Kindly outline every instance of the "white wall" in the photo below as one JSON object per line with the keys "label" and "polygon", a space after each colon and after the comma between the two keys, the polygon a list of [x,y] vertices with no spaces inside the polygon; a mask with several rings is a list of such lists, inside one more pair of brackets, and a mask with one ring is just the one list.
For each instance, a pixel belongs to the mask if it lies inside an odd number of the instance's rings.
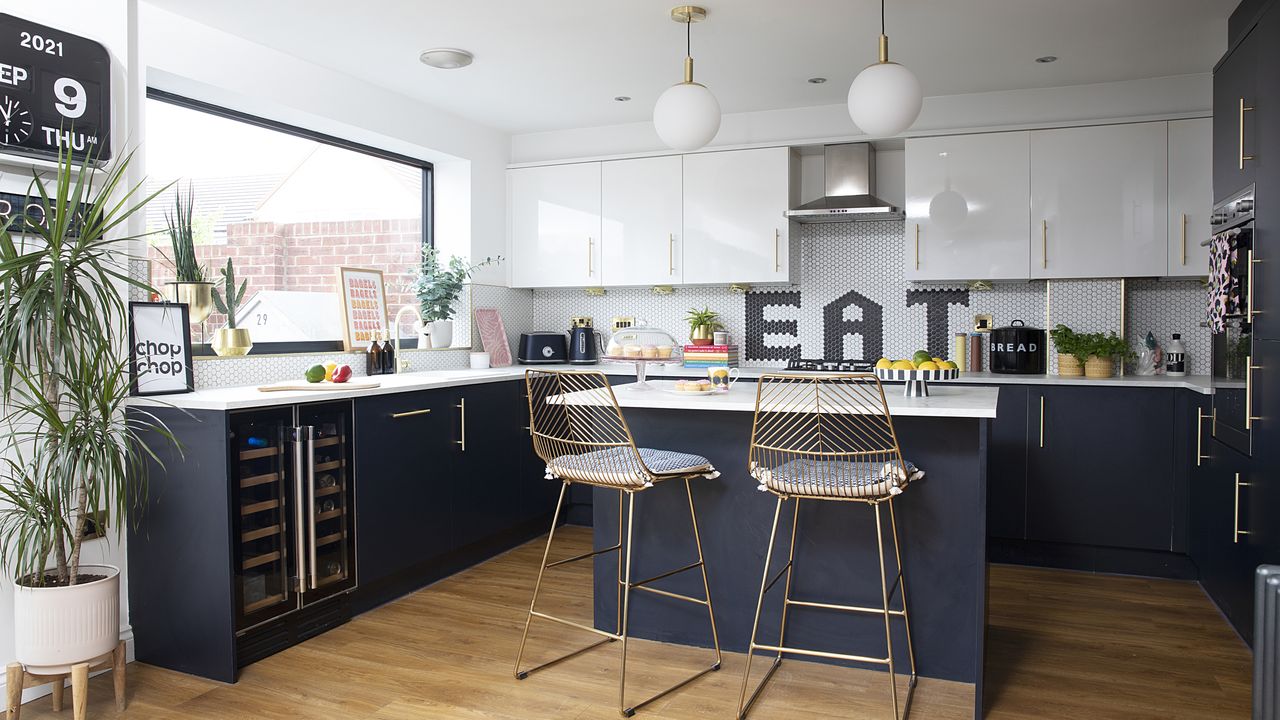
{"label": "white wall", "polygon": [[[118,158],[125,149],[132,132],[134,118],[129,116],[126,96],[132,86],[132,76],[128,62],[131,37],[128,20],[130,0],[64,0],[55,4],[45,0],[6,0],[4,11],[15,16],[89,38],[102,43],[112,55],[112,73],[113,95],[116,100],[113,112],[113,154]],[[81,562],[111,564],[122,568],[121,629],[122,637],[128,639],[131,635],[128,624],[127,574],[123,572],[125,561],[124,536],[117,542],[113,528],[106,538],[85,543]],[[14,659],[13,607],[14,586],[11,578],[3,577],[0,581],[0,664],[6,665]],[[6,157],[0,160],[0,173],[26,175],[20,187],[9,186],[17,192],[25,192],[30,176],[30,166],[17,159]],[[28,700],[49,692],[47,687],[27,690],[23,697]],[[3,697],[4,678],[0,677],[0,697]]]}
{"label": "white wall", "polygon": [[[510,136],[398,94],[199,23],[143,2],[140,15],[140,35],[147,82],[152,87],[411,156],[435,162],[437,190],[436,220],[438,244],[447,251],[477,258],[505,253],[505,167],[509,162]],[[505,285],[509,270],[506,265],[482,271],[478,281]]]}
{"label": "white wall", "polygon": [[[1211,108],[1212,77],[1208,73],[1112,83],[925,98],[921,116],[906,135],[934,135],[949,132],[1086,124],[1096,122],[1209,115]],[[724,115],[719,133],[709,147],[718,149],[760,145],[795,145],[868,139],[852,123],[845,104]],[[515,135],[512,139],[512,163],[517,164],[672,152],[660,142],[650,122]]]}

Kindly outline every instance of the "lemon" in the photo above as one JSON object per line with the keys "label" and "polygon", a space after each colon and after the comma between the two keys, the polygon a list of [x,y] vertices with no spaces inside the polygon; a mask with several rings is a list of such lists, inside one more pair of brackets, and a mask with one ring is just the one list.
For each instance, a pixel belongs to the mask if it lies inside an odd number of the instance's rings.
{"label": "lemon", "polygon": [[953,370],[958,369],[958,366],[952,361],[945,360],[938,364],[942,369]]}
{"label": "lemon", "polygon": [[893,366],[893,362],[886,358],[881,357],[875,365],[876,369],[889,369]]}
{"label": "lemon", "polygon": [[893,363],[890,369],[897,370],[914,370],[916,369],[913,363],[909,360],[900,360]]}
{"label": "lemon", "polygon": [[917,366],[918,370],[926,371],[939,370],[940,366],[932,361],[926,361]]}
{"label": "lemon", "polygon": [[937,364],[942,364],[940,363],[945,362],[942,358],[936,357],[932,357],[932,361]]}

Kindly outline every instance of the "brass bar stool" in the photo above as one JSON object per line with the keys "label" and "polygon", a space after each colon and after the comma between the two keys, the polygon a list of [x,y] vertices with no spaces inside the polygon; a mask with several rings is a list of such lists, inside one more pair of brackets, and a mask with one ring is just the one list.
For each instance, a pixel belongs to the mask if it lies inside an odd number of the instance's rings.
{"label": "brass bar stool", "polygon": [[[621,641],[621,666],[619,676],[619,712],[630,718],[638,709],[721,667],[721,654],[690,483],[691,478],[716,478],[720,474],[701,456],[637,447],[605,375],[597,371],[546,371],[530,369],[526,374],[534,450],[547,465],[547,477],[563,482],[515,664],[515,678],[522,680],[535,672],[610,642]],[[706,606],[715,654],[715,664],[638,703],[627,705],[625,692],[629,610],[632,589]],[[682,567],[639,581],[631,581],[635,499],[638,494],[666,480],[684,481],[698,560]],[[618,612],[614,633],[538,611],[537,603],[545,572],[553,567],[619,551],[617,572]],[[610,547],[548,563],[566,491],[575,482],[619,491],[618,540]],[[520,667],[530,626],[535,617],[599,635],[604,639],[526,670]],[[701,572],[704,598],[697,598],[654,587],[650,584],[696,568]]]}
{"label": "brass bar stool", "polygon": [[[917,678],[893,500],[910,483],[924,474],[903,459],[882,387],[874,374],[789,375],[768,373],[758,381],[756,407],[749,456],[749,472],[777,501],[739,700],[738,718],[743,719],[787,654],[888,666],[895,720],[907,717]],[[801,499],[867,503],[875,512],[882,598],[882,607],[853,606],[795,599],[791,596],[799,506]],[[886,650],[884,657],[827,652],[785,645],[788,611],[794,607],[880,615],[884,617]],[[756,641],[765,594],[785,575],[786,579],[778,641],[775,645]],[[890,620],[900,617],[905,624],[910,674],[906,697],[900,716]],[[783,503],[793,501],[791,535],[787,563],[771,576],[770,571]],[[747,692],[753,655],[758,651],[777,653],[770,667],[748,699]],[[896,569],[891,576],[886,570],[881,504],[888,507]],[[890,599],[897,593],[901,599],[901,609],[892,609]]]}

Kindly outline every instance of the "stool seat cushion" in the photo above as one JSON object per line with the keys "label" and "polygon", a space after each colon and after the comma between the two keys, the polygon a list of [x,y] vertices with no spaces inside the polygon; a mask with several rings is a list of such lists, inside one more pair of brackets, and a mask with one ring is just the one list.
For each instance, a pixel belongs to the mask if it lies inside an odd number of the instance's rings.
{"label": "stool seat cushion", "polygon": [[753,464],[750,473],[760,484],[758,489],[788,495],[840,498],[879,498],[900,494],[905,486],[924,477],[924,472],[908,461],[904,469],[896,463],[875,463],[797,458],[786,462],[772,469]]}
{"label": "stool seat cushion", "polygon": [[[676,476],[700,475],[710,478],[719,477],[718,473],[707,459],[697,455],[647,448],[614,447],[573,455],[565,455],[555,458],[547,467],[547,477],[614,486],[633,487],[646,487],[652,485],[654,481]],[[635,459],[638,451],[640,462]]]}

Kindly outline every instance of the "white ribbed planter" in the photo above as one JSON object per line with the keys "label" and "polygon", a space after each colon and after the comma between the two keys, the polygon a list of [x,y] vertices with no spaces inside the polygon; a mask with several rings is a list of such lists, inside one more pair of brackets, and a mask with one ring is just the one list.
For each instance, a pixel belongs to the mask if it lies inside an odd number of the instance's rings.
{"label": "white ribbed planter", "polygon": [[103,580],[67,587],[30,588],[17,585],[14,592],[15,658],[29,673],[50,675],[70,672],[72,665],[97,659],[112,652],[119,644],[119,569],[113,566],[97,565],[80,565],[80,573],[87,575],[107,575]]}

